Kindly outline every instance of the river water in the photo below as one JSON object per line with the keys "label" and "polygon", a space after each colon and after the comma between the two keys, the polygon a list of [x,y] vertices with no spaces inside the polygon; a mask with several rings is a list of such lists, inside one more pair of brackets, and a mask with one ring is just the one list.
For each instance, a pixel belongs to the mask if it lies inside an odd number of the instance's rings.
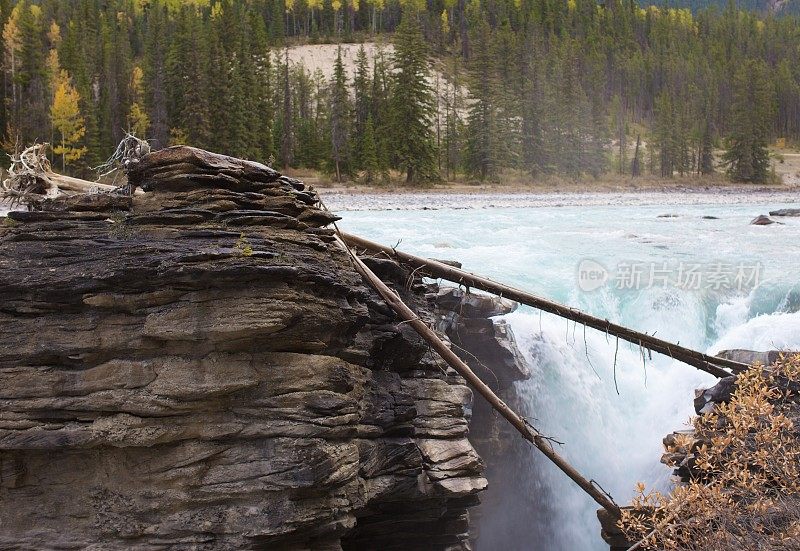
{"label": "river water", "polygon": [[[783,225],[751,226],[749,220],[770,210],[795,206],[790,196],[751,202],[711,196],[691,196],[684,202],[674,196],[668,201],[592,201],[586,205],[547,202],[525,207],[461,208],[509,204],[482,198],[465,202],[392,198],[392,210],[381,210],[381,198],[331,197],[328,206],[344,215],[340,228],[424,257],[458,260],[468,269],[662,338],[711,353],[730,348],[800,350],[800,218],[782,218]],[[693,389],[712,383],[713,378],[667,357],[648,354],[604,334],[523,306],[507,317],[534,376],[517,384],[528,414],[540,430],[564,443],[559,451],[583,473],[599,483],[621,504],[632,498],[637,481],[665,490],[670,484],[670,470],[659,463],[662,437],[684,427],[692,414]],[[479,549],[494,549],[501,542],[506,551],[549,549],[572,550],[605,550],[595,515],[596,505],[550,464],[534,460],[535,473],[522,466],[516,474],[520,488],[533,498],[527,502],[514,501],[498,518],[483,519]],[[423,211],[430,203],[441,208]]]}

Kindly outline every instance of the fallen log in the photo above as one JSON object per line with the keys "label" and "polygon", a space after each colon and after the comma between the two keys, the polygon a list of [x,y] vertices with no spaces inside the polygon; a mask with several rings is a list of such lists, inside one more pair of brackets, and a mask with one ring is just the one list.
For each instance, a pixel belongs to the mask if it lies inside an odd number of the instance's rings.
{"label": "fallen log", "polygon": [[530,442],[574,482],[611,515],[619,518],[621,514],[619,508],[614,501],[594,483],[583,476],[553,449],[550,439],[540,433],[522,417],[514,411],[487,386],[404,302],[381,280],[371,271],[340,237],[338,241],[350,257],[356,269],[364,278],[381,296],[400,318],[406,322],[457,372],[469,383],[471,387],[488,401],[491,406],[507,420],[526,440]]}
{"label": "fallen log", "polygon": [[54,172],[47,172],[42,175],[50,180],[60,189],[68,191],[72,191],[82,193],[88,193],[102,191],[113,191],[118,189],[116,186],[94,182],[59,174]]}
{"label": "fallen log", "polygon": [[352,247],[357,247],[375,253],[382,253],[402,263],[424,272],[432,277],[445,279],[455,283],[478,289],[510,299],[601,331],[638,346],[663,354],[720,378],[732,375],[725,369],[729,369],[734,373],[746,370],[749,366],[746,364],[705,354],[614,323],[608,320],[592,316],[574,308],[557,303],[434,260],[427,259],[397,250],[345,232],[340,232],[341,238]]}

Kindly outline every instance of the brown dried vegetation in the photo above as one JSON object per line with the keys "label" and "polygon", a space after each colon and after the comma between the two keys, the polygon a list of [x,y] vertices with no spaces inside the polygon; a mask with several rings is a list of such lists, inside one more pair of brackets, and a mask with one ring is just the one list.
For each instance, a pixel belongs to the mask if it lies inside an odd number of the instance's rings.
{"label": "brown dried vegetation", "polygon": [[797,390],[800,379],[800,355],[784,359],[767,369],[757,365],[738,376],[735,391],[729,403],[717,405],[714,411],[693,419],[694,435],[671,440],[664,457],[686,457],[687,451],[692,462],[689,480],[666,495],[655,492],[646,492],[643,484],[639,484],[639,494],[633,501],[632,508],[624,510],[620,525],[629,541],[638,542],[635,549],[654,549],[674,551],[702,550],[707,551],[800,549],[800,441],[797,428],[800,424],[800,407]]}

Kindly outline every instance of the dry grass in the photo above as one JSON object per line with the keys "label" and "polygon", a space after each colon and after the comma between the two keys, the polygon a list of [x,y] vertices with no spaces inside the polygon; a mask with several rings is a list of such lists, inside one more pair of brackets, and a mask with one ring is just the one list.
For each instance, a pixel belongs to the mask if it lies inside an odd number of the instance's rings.
{"label": "dry grass", "polygon": [[800,440],[796,429],[800,424],[800,409],[794,389],[800,381],[800,356],[783,360],[767,370],[757,365],[738,377],[736,390],[730,403],[717,406],[714,412],[695,418],[693,442],[675,442],[676,449],[666,451],[680,456],[688,451],[693,459],[692,477],[688,484],[676,487],[670,494],[646,493],[643,484],[631,510],[625,510],[620,525],[629,541],[642,541],[639,548],[676,551],[800,550]]}

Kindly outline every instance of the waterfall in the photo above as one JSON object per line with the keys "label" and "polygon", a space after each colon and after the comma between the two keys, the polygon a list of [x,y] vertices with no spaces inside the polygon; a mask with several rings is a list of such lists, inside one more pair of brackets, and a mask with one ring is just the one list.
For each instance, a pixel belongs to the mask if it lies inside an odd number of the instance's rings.
{"label": "waterfall", "polygon": [[[350,232],[394,246],[422,256],[459,260],[465,268],[670,341],[711,353],[733,348],[759,350],[800,349],[800,287],[795,279],[800,271],[800,221],[789,220],[782,226],[755,227],[747,224],[755,214],[781,205],[672,205],[670,217],[660,217],[664,207],[597,206],[423,211],[347,212],[342,225]],[[671,470],[660,463],[663,436],[685,427],[693,413],[694,389],[713,384],[714,378],[670,358],[647,352],[605,334],[523,306],[507,317],[531,371],[531,379],[516,383],[522,412],[539,430],[563,443],[558,450],[586,476],[595,480],[620,503],[629,501],[639,480],[651,488],[669,489]],[[547,550],[606,550],[595,515],[597,505],[536,451],[522,443],[496,483],[513,490],[500,510],[480,519],[478,550],[532,551]],[[692,289],[669,284],[615,285],[611,273],[633,263],[678,272],[691,264],[710,272],[714,266],[740,264],[759,269],[759,277],[743,287],[704,285]],[[575,272],[587,260],[610,271],[609,279],[597,289],[582,290]]]}

